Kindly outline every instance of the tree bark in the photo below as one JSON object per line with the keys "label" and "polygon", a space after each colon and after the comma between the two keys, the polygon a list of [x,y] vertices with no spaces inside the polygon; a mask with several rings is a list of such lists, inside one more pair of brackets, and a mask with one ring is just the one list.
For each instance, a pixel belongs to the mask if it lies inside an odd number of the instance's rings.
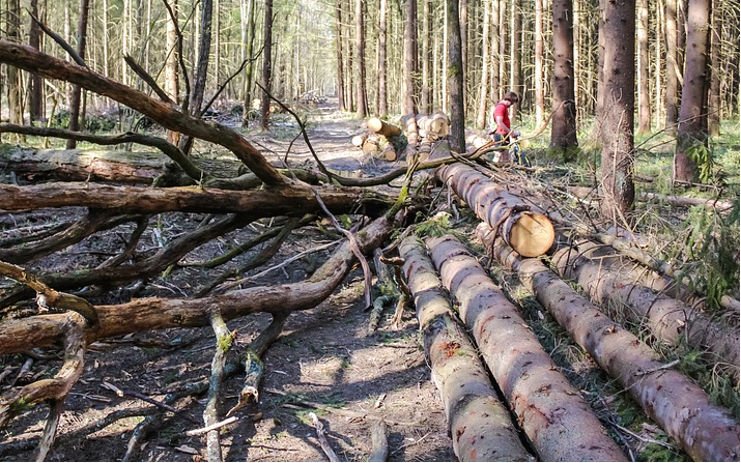
{"label": "tree bark", "polygon": [[355,36],[357,71],[356,88],[357,110],[358,117],[363,118],[369,114],[367,100],[366,80],[365,57],[365,38],[364,15],[364,0],[355,0],[355,8],[356,12],[355,19]]}
{"label": "tree bark", "polygon": [[601,210],[603,217],[616,222],[619,217],[627,215],[634,201],[633,168],[634,79],[635,0],[605,1],[604,43],[608,45],[602,50],[604,54],[603,61],[604,99],[598,120],[601,125],[602,144],[601,183],[603,195]]}
{"label": "tree bark", "polygon": [[242,126],[247,128],[249,120],[249,112],[252,107],[252,103],[253,95],[252,90],[253,86],[252,84],[255,66],[255,56],[253,58],[256,27],[255,28],[256,0],[249,0],[248,8],[249,12],[248,37],[246,51],[246,58],[250,60],[247,64],[245,76],[244,86],[243,115]]}
{"label": "tree bark", "polygon": [[[522,12],[519,11],[518,0],[511,0],[510,7],[510,89],[518,93],[521,102],[524,99],[522,90],[520,89],[521,71],[521,62],[523,55],[520,50],[520,34],[522,27]],[[513,123],[519,118],[519,114],[520,104],[510,107],[510,118]]]}
{"label": "tree bark", "polygon": [[[29,77],[29,113],[31,121],[40,121],[45,120],[44,93],[43,90],[43,80],[39,75],[31,74]],[[29,45],[37,50],[41,50],[42,31],[36,22],[32,20],[30,21],[29,36]],[[30,7],[31,13],[34,17],[39,18],[38,0],[31,0]]]}
{"label": "tree bark", "polygon": [[343,68],[343,45],[342,22],[342,0],[336,0],[335,7],[335,39],[336,57],[337,61],[336,65],[337,83],[338,106],[340,111],[347,111],[344,92],[345,82]]}
{"label": "tree bark", "polygon": [[405,0],[404,34],[404,57],[405,61],[404,70],[404,115],[414,117],[417,113],[417,91],[415,83],[417,68],[416,50],[417,32],[417,21],[416,0]]}
{"label": "tree bark", "polygon": [[577,147],[576,122],[576,109],[574,91],[575,84],[573,63],[574,59],[573,52],[573,42],[572,4],[571,0],[552,0],[553,24],[554,68],[553,76],[551,142],[550,147],[564,150],[564,157],[568,159],[574,156],[565,150]]}
{"label": "tree bark", "polygon": [[417,317],[424,340],[425,352],[429,362],[435,384],[441,395],[448,424],[448,430],[453,439],[453,449],[460,461],[533,461],[532,457],[523,447],[511,422],[507,408],[501,404],[475,348],[464,328],[458,321],[440,281],[422,243],[415,237],[409,237],[402,241],[398,251],[404,260],[404,275],[417,307]]}
{"label": "tree bark", "polygon": [[498,185],[476,170],[460,163],[440,167],[435,174],[440,181],[451,186],[456,193],[464,200],[479,218],[498,230],[497,231],[514,250],[526,257],[534,257],[546,253],[554,243],[555,231],[550,221],[537,207],[508,191],[507,187]]}
{"label": "tree bark", "polygon": [[[180,91],[179,86],[179,52],[177,30],[176,25],[170,17],[167,17],[166,40],[166,48],[168,53],[165,66],[165,90],[173,101],[177,103],[180,101],[179,95]],[[178,146],[180,139],[180,135],[178,132],[167,130],[167,138],[170,143]],[[178,0],[173,0],[170,5],[176,21],[178,17]],[[108,66],[106,61],[106,67]]]}
{"label": "tree bark", "polygon": [[431,52],[430,48],[431,44],[432,26],[432,15],[431,8],[432,0],[420,0],[423,2],[422,35],[422,48],[420,57],[421,61],[421,78],[420,87],[421,87],[419,108],[422,114],[429,114],[431,111],[431,96],[432,96],[430,75],[431,67]]}
{"label": "tree bark", "polygon": [[707,122],[708,46],[710,11],[710,0],[690,0],[687,18],[688,31],[684,74],[681,103],[677,133],[677,146],[674,158],[674,180],[691,182],[697,179],[699,168],[707,168],[707,162],[700,166],[696,159],[701,157],[701,151],[706,150],[705,144],[707,139]]}
{"label": "tree bark", "polygon": [[388,114],[388,95],[387,72],[387,28],[388,24],[387,15],[388,9],[387,0],[380,0],[379,13],[378,45],[379,49],[378,78],[378,87],[377,91],[378,99],[378,116],[382,117]]}
{"label": "tree bark", "polygon": [[461,34],[458,7],[458,0],[446,0],[448,40],[448,66],[447,71],[448,93],[450,108],[451,129],[450,140],[451,150],[461,153],[465,153],[465,116],[463,88],[463,66],[461,52]]}
{"label": "tree bark", "polygon": [[637,130],[639,134],[648,133],[651,129],[650,97],[649,86],[649,43],[648,30],[649,26],[648,9],[648,0],[637,0],[636,29],[637,61],[638,126]]}
{"label": "tree bark", "polygon": [[189,105],[189,110],[192,115],[196,116],[200,114],[201,108],[203,102],[208,75],[208,66],[210,54],[212,37],[213,0],[201,0],[201,33],[199,38],[198,59],[194,72],[193,85]]}
{"label": "tree bark", "polygon": [[268,95],[271,89],[272,46],[273,0],[265,0],[264,26],[263,47],[262,86],[266,89],[262,91],[261,108],[261,126],[262,130],[269,130],[270,112],[270,98]]}
{"label": "tree bark", "polygon": [[535,0],[535,28],[534,32],[535,36],[534,59],[534,74],[536,125],[539,128],[543,122],[545,102],[544,104],[543,81],[543,0]]}
{"label": "tree bark", "polygon": [[[605,371],[619,380],[641,406],[645,413],[654,420],[697,461],[729,461],[737,459],[739,452],[738,425],[725,410],[712,405],[707,394],[690,379],[675,370],[667,369],[659,356],[647,345],[603,314],[538,260],[518,258],[501,240],[493,241],[490,227],[478,227],[477,234],[502,264],[518,273],[521,280],[533,293],[539,301],[569,333],[575,341],[591,355]],[[696,410],[696,413],[685,413],[689,409]]]}
{"label": "tree bark", "polygon": [[540,458],[546,461],[626,461],[625,457],[617,445],[609,436],[580,394],[557,369],[515,307],[491,280],[475,258],[453,236],[447,236],[428,240],[427,245],[445,286],[458,301],[460,317],[477,342],[482,356],[525,433],[530,439]]}
{"label": "tree bark", "polygon": [[[80,14],[78,26],[77,45],[77,53],[83,60],[85,55],[89,6],[90,0],[80,0]],[[80,117],[81,94],[82,90],[79,85],[73,85],[70,100],[70,117],[68,129],[72,131],[79,131],[80,127],[79,119]],[[71,139],[66,142],[66,149],[74,149],[76,146],[76,141]]]}
{"label": "tree bark", "polygon": [[708,66],[710,70],[710,80],[708,102],[708,134],[717,138],[720,134],[720,122],[722,118],[722,113],[720,85],[721,63],[721,25],[720,8],[716,1],[716,5],[712,5],[710,32],[710,62]]}
{"label": "tree bark", "polygon": [[665,86],[665,96],[664,100],[665,110],[665,129],[671,134],[676,133],[676,125],[678,121],[678,97],[679,81],[678,76],[680,72],[679,64],[677,60],[678,53],[677,46],[677,0],[664,0],[664,10],[665,20],[664,24],[666,49]]}
{"label": "tree bark", "polygon": [[483,37],[482,50],[481,77],[481,81],[479,97],[479,104],[476,119],[476,125],[478,129],[484,129],[486,125],[486,118],[489,94],[488,92],[489,86],[490,49],[489,28],[491,18],[490,7],[493,1],[489,0],[484,0],[484,12],[482,29]]}

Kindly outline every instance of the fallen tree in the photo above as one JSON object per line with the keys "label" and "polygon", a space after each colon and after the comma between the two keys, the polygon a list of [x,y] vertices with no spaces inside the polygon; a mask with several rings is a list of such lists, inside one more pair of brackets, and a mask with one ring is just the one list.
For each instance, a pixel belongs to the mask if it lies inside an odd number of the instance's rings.
{"label": "fallen tree", "polygon": [[477,234],[493,255],[506,267],[518,273],[521,280],[533,293],[539,301],[569,333],[576,342],[589,353],[605,371],[619,380],[641,406],[645,413],[665,429],[670,436],[678,441],[691,457],[699,461],[736,461],[739,457],[739,426],[727,411],[712,405],[708,395],[690,379],[667,366],[653,350],[628,331],[603,314],[537,259],[523,259],[516,254],[500,239],[495,239],[491,228],[482,224],[477,229]]}
{"label": "fallen tree", "polygon": [[404,261],[404,275],[413,296],[426,353],[429,360],[433,379],[442,397],[454,450],[460,461],[532,461],[532,457],[525,449],[518,438],[517,431],[511,422],[508,410],[497,400],[497,395],[479,358],[475,347],[453,313],[440,281],[422,243],[412,235],[401,242],[399,249],[400,254]]}
{"label": "fallen tree", "polygon": [[526,257],[533,257],[546,253],[552,246],[555,236],[553,225],[536,204],[508,191],[506,187],[491,181],[487,176],[464,164],[460,163],[443,166],[436,171],[437,179],[448,185],[465,201],[478,217],[491,226],[519,254]]}
{"label": "fallen tree", "polygon": [[580,394],[557,369],[515,307],[489,278],[476,259],[452,235],[428,240],[427,245],[444,284],[459,302],[461,318],[474,337],[484,359],[525,433],[529,437],[541,458],[547,461],[625,461],[625,456],[606,432]]}

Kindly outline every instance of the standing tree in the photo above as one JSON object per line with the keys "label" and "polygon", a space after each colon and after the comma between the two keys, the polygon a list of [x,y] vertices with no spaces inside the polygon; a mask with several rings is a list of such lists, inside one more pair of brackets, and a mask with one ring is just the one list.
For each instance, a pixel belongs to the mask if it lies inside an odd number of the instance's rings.
{"label": "standing tree", "polygon": [[634,84],[635,28],[635,0],[603,0],[605,22],[600,32],[604,34],[604,44],[610,44],[601,50],[603,54],[603,97],[601,114],[596,115],[601,126],[602,143],[601,170],[602,202],[601,209],[603,217],[616,221],[630,210],[634,201],[633,162]]}
{"label": "standing tree", "polygon": [[[77,46],[77,54],[84,60],[85,54],[89,5],[89,0],[81,0],[80,5],[80,16],[78,25]],[[81,96],[81,87],[77,85],[73,85],[70,100],[70,118],[68,127],[70,131],[79,131],[80,127],[79,120],[80,116]],[[74,149],[76,146],[76,141],[72,139],[66,141],[66,149]]]}
{"label": "standing tree", "polygon": [[[166,43],[167,55],[165,69],[165,91],[175,102],[179,102],[179,56],[180,52],[178,44],[178,39],[176,23],[178,16],[178,4],[177,0],[172,0],[170,7],[172,11],[172,17],[167,18],[166,39]],[[179,133],[169,130],[167,132],[167,138],[170,143],[177,145],[180,139]]]}
{"label": "standing tree", "polygon": [[269,113],[270,103],[268,93],[271,87],[271,68],[272,62],[271,58],[272,48],[272,26],[273,18],[272,9],[273,5],[272,0],[265,0],[264,27],[263,50],[262,84],[265,90],[262,92],[261,111],[261,127],[264,131],[269,129],[269,125],[270,111]]}
{"label": "standing tree", "polygon": [[364,118],[369,114],[368,110],[366,84],[365,55],[365,34],[364,21],[363,0],[356,0],[356,13],[355,18],[356,34],[355,38],[356,42],[357,66],[356,96],[357,102],[357,113],[360,118]]}
{"label": "standing tree", "polygon": [[417,111],[416,102],[415,76],[417,72],[416,45],[417,35],[417,21],[416,0],[406,0],[404,31],[405,35],[404,42],[405,55],[404,76],[404,114],[409,115],[415,115]]}
{"label": "standing tree", "polygon": [[252,56],[254,52],[255,24],[255,13],[256,7],[255,0],[248,0],[248,31],[246,35],[246,58],[249,60],[247,64],[244,82],[243,117],[242,124],[245,128],[248,124],[248,114],[251,107],[252,99],[252,83],[254,72],[255,57]]}
{"label": "standing tree", "polygon": [[666,130],[670,133],[675,133],[678,116],[678,101],[679,79],[680,71],[677,59],[678,53],[677,46],[678,37],[677,22],[677,0],[664,0],[664,26],[666,46],[666,55],[665,80],[666,78],[664,103],[665,109],[665,122]]}
{"label": "standing tree", "polygon": [[476,118],[476,127],[483,130],[486,124],[486,112],[488,100],[489,71],[490,61],[489,33],[490,15],[490,10],[491,0],[484,0],[483,33],[481,75],[481,79],[482,85],[480,86],[479,105]]}
{"label": "standing tree", "polygon": [[430,88],[431,84],[430,80],[431,62],[431,52],[432,18],[431,6],[432,0],[422,0],[423,6],[422,49],[420,58],[421,60],[421,71],[420,112],[428,115],[431,111],[431,102],[432,92]]}
{"label": "standing tree", "polygon": [[720,82],[721,64],[720,60],[721,54],[721,42],[720,37],[721,31],[720,8],[715,5],[711,5],[710,50],[710,64],[707,68],[711,69],[708,102],[708,134],[715,137],[720,135],[721,107]]}
{"label": "standing tree", "polygon": [[[702,152],[708,153],[704,145],[707,139],[707,106],[708,62],[707,58],[710,14],[710,0],[690,0],[687,16],[688,25],[684,77],[677,135],[677,147],[674,159],[674,180],[689,182],[695,180],[697,175],[698,161]],[[710,162],[704,162],[701,167],[707,168]]]}
{"label": "standing tree", "polygon": [[451,126],[450,131],[450,138],[451,150],[461,153],[465,152],[465,118],[463,94],[463,80],[461,46],[461,34],[458,7],[458,0],[446,0],[447,24],[449,42],[448,47],[449,53],[447,74],[448,86],[448,96],[450,103]]}
{"label": "standing tree", "polygon": [[[522,92],[520,88],[521,72],[520,34],[522,27],[522,15],[519,9],[517,0],[511,0],[510,9],[510,89],[518,93],[522,100]],[[520,105],[519,104],[515,107],[512,107],[510,117],[514,123],[517,117]]]}
{"label": "standing tree", "polygon": [[195,71],[193,89],[189,106],[191,114],[196,115],[200,113],[201,108],[205,92],[205,87],[207,82],[209,58],[211,46],[213,5],[212,0],[201,0],[201,32],[199,40],[198,58]]}
{"label": "standing tree", "polygon": [[387,0],[380,0],[379,9],[378,42],[379,55],[378,70],[377,109],[379,116],[383,116],[388,114],[388,110],[387,57]]}
{"label": "standing tree", "polygon": [[543,0],[535,0],[535,26],[534,30],[535,38],[534,75],[536,122],[538,128],[543,123],[544,109],[543,73]]}
{"label": "standing tree", "polygon": [[341,0],[336,0],[335,7],[335,37],[336,59],[337,86],[338,104],[340,111],[346,111],[347,109],[344,96],[344,91],[345,83],[343,65],[343,58],[342,19],[342,4]]}
{"label": "standing tree", "polygon": [[565,157],[577,146],[576,125],[576,108],[574,98],[573,40],[572,7],[572,0],[552,0],[554,63],[552,93],[552,110],[553,114],[550,146],[564,151]]}
{"label": "standing tree", "polygon": [[[45,116],[43,90],[43,81],[41,77],[34,74],[29,74],[29,112],[31,120],[43,120]],[[41,50],[41,30],[38,24],[31,18],[29,33],[29,44],[33,49]],[[31,0],[30,7],[31,13],[35,18],[39,18],[38,0]]]}
{"label": "standing tree", "polygon": [[648,29],[649,25],[648,14],[648,0],[637,0],[637,16],[636,31],[637,53],[637,79],[638,101],[638,133],[645,133],[650,131],[651,127],[649,80],[649,65],[648,61],[649,51],[649,46]]}

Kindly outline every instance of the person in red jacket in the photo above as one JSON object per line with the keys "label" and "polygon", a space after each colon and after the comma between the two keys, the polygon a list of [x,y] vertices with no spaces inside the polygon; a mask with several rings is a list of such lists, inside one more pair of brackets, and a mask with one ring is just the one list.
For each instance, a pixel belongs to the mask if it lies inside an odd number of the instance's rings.
{"label": "person in red jacket", "polygon": [[502,100],[497,103],[492,110],[490,121],[490,128],[489,135],[494,134],[494,141],[498,144],[502,146],[502,151],[500,153],[500,162],[509,162],[507,150],[503,148],[509,143],[509,136],[511,132],[511,127],[509,117],[509,108],[514,104],[518,103],[519,99],[518,95],[514,92],[509,91],[505,94]]}

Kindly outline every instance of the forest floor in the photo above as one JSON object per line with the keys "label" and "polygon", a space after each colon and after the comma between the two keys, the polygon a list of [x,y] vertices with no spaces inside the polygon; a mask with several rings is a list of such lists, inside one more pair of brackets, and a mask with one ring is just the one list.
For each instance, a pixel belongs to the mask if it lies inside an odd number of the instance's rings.
{"label": "forest floor", "polygon": [[[221,432],[226,461],[325,461],[309,413],[314,411],[324,423],[330,443],[342,460],[367,460],[371,447],[370,429],[375,418],[382,417],[388,425],[390,461],[455,461],[442,407],[417,335],[417,323],[409,308],[400,327],[389,327],[391,313],[386,313],[377,332],[368,334],[369,313],[363,310],[363,274],[357,271],[322,305],[290,316],[281,335],[264,356],[266,372],[258,405],[238,411],[239,421]],[[132,432],[143,416],[127,417],[86,436],[70,439],[65,437],[103,420],[113,413],[148,406],[145,402],[128,396],[120,397],[103,387],[103,382],[159,400],[189,382],[209,376],[215,341],[211,328],[166,330],[95,343],[87,350],[84,373],[67,399],[59,428],[58,441],[47,459],[51,461],[119,461],[124,455]],[[314,148],[330,168],[357,175],[361,170],[370,175],[396,166],[386,163],[363,163],[361,152],[350,144],[351,136],[361,131],[361,122],[334,113],[326,106],[312,116],[309,128]],[[199,461],[205,449],[205,438],[185,436],[187,430],[200,427],[187,419],[169,417],[137,451],[134,460],[159,461]],[[37,261],[32,267],[54,272],[97,264],[116,251],[135,225],[126,224],[87,239],[65,251]],[[130,285],[114,293],[89,296],[94,303],[114,303],[132,297],[160,296],[179,297],[192,294],[196,288],[221,273],[221,269],[207,271],[194,267],[185,267],[152,281],[143,291],[140,285]],[[9,453],[13,443],[40,436],[47,414],[47,407],[34,407],[0,433],[0,459],[7,461],[26,461],[33,458],[32,451]],[[160,217],[160,237],[152,235],[141,241],[138,251],[143,255],[201,222],[198,214],[176,214]],[[331,249],[318,252],[255,281],[257,285],[283,283],[303,279],[328,256]],[[292,237],[266,266],[277,264],[300,252],[334,240],[315,227],[304,227]],[[283,158],[297,127],[283,117],[271,134],[249,133],[249,137],[260,149],[274,151],[273,159]],[[206,260],[266,229],[260,223],[228,235],[187,255],[183,261],[189,262]],[[271,320],[266,314],[232,320],[228,326],[237,333],[232,356],[243,350]],[[2,229],[43,225],[50,216],[17,214],[2,218]],[[28,355],[0,356],[0,372],[10,369],[13,374],[0,379],[0,390],[8,387]],[[221,408],[223,414],[235,404],[242,385],[239,375],[226,381]],[[37,358],[27,377],[52,376],[60,360]],[[287,160],[291,165],[303,164],[311,158],[305,142],[298,140]],[[200,422],[205,400],[177,402],[186,415]],[[82,207],[62,211],[71,220],[83,215]],[[249,254],[238,257],[229,267],[249,259]]]}

